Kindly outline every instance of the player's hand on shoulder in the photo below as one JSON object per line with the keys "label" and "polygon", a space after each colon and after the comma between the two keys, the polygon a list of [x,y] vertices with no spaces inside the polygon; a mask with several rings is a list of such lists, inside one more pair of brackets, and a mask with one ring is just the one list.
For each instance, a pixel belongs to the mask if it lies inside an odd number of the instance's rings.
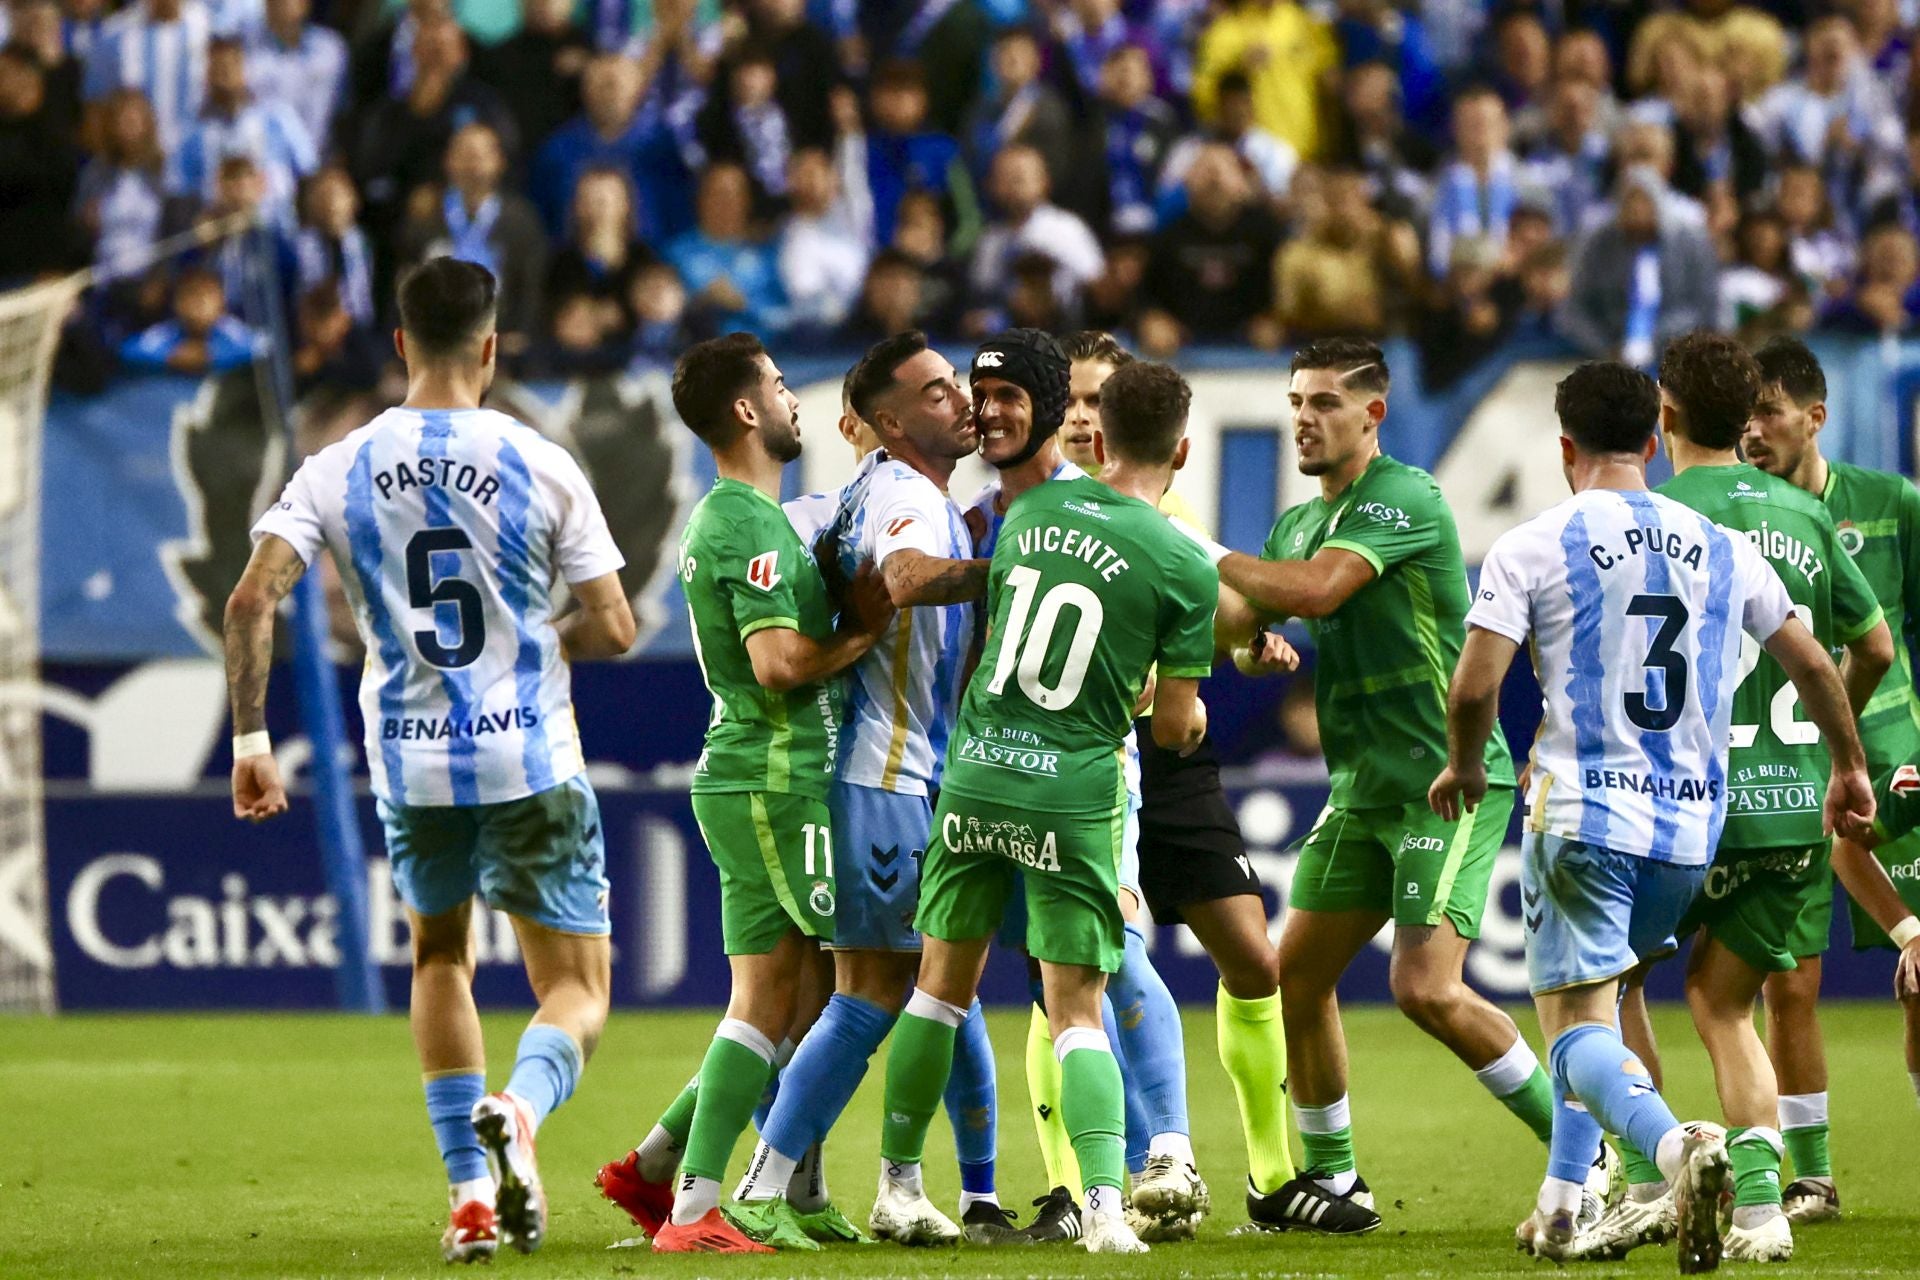
{"label": "player's hand on shoulder", "polygon": [[883,576],[870,560],[860,564],[852,580],[848,583],[842,603],[842,626],[877,638],[886,630],[896,611]]}
{"label": "player's hand on shoulder", "polygon": [[1873,838],[1873,825],[1876,814],[1876,804],[1870,779],[1864,768],[1844,770],[1836,768],[1832,771],[1825,799],[1824,825],[1827,833],[1870,845]]}
{"label": "player's hand on shoulder", "polygon": [[276,760],[270,753],[245,758],[234,762],[231,780],[235,818],[257,823],[268,820],[285,812],[288,807],[288,801]]}
{"label": "player's hand on shoulder", "polygon": [[1475,811],[1488,790],[1488,781],[1484,763],[1476,762],[1471,768],[1457,769],[1450,764],[1443,769],[1429,789],[1429,805],[1434,813],[1449,822],[1458,821],[1462,813]]}

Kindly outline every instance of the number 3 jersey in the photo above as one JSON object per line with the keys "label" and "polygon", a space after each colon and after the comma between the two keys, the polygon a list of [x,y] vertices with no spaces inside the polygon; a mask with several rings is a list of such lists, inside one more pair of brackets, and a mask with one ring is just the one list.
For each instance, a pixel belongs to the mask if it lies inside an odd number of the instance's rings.
{"label": "number 3 jersey", "polygon": [[360,698],[374,794],[398,806],[473,806],[517,799],[564,783],[584,768],[571,702],[569,668],[553,625],[552,586],[556,576],[575,584],[617,571],[624,563],[584,474],[566,450],[506,415],[489,410],[419,410],[395,408],[308,458],[252,532],[284,539],[310,568],[322,546],[331,548],[366,651]]}
{"label": "number 3 jersey", "polygon": [[1150,505],[1081,475],[1042,483],[1013,502],[998,533],[989,576],[990,631],[981,660],[968,686],[947,756],[943,792],[1056,814],[1111,812],[1125,803],[1122,750],[1149,667],[1158,662],[1161,676],[1199,678],[1211,672],[1218,576],[1204,555]]}
{"label": "number 3 jersey", "polygon": [[1530,829],[1656,860],[1695,866],[1711,863],[1727,808],[1727,747],[1743,634],[1762,644],[1784,624],[1793,606],[1777,574],[1745,538],[1671,499],[1642,491],[1588,490],[1504,534],[1489,551],[1466,623],[1531,646],[1545,705],[1530,777]]}
{"label": "number 3 jersey", "polygon": [[[1689,467],[1658,490],[1725,527],[1740,532],[1775,569],[1803,623],[1822,644],[1834,649],[1859,638],[1881,621],[1882,612],[1870,586],[1841,545],[1831,516],[1818,498],[1751,465]],[[1800,711],[1798,695],[1778,663],[1751,644],[1742,650],[1730,732],[1729,803],[1723,846],[1739,850],[1810,846],[1825,843],[1822,810],[1831,761],[1817,729]]]}

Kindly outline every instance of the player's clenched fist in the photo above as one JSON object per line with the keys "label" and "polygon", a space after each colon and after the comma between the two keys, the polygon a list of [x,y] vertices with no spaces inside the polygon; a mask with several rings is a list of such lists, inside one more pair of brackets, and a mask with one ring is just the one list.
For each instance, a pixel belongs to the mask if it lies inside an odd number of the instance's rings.
{"label": "player's clenched fist", "polygon": [[264,821],[284,813],[288,807],[287,797],[276,760],[270,753],[236,760],[232,771],[231,782],[235,817],[254,822]]}
{"label": "player's clenched fist", "polygon": [[1457,821],[1462,813],[1475,811],[1488,790],[1488,777],[1483,764],[1466,769],[1457,769],[1450,763],[1436,778],[1429,788],[1429,804],[1434,813],[1449,822]]}
{"label": "player's clenched fist", "polygon": [[884,578],[869,560],[861,564],[847,588],[843,604],[843,623],[867,635],[879,636],[892,620],[896,611]]}

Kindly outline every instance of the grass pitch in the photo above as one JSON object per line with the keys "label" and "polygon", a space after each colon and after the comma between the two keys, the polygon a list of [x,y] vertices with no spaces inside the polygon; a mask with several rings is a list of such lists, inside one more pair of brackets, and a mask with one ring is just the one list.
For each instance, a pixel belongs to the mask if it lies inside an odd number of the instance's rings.
{"label": "grass pitch", "polygon": [[[323,1016],[148,1016],[0,1022],[0,1277],[445,1277],[436,1246],[445,1215],[443,1187],[404,1021]],[[1372,1237],[1338,1241],[1300,1235],[1229,1240],[1226,1233],[1243,1219],[1244,1162],[1230,1085],[1216,1059],[1211,1011],[1187,1014],[1194,1140],[1216,1204],[1199,1242],[1159,1247],[1141,1259],[1093,1259],[1078,1248],[909,1251],[886,1245],[766,1259],[671,1258],[605,1247],[633,1230],[591,1187],[592,1171],[633,1144],[696,1067],[715,1021],[711,1014],[616,1014],[577,1095],[542,1131],[540,1156],[553,1207],[548,1245],[531,1259],[503,1251],[494,1268],[523,1277],[1005,1276],[1466,1275],[1547,1268],[1513,1252],[1511,1229],[1529,1206],[1543,1168],[1543,1151],[1446,1053],[1388,1009],[1353,1009],[1348,1015],[1358,1153],[1386,1221]],[[1920,1211],[1911,1156],[1920,1121],[1900,1056],[1898,1011],[1890,1002],[1831,1006],[1824,1017],[1833,1072],[1834,1162],[1848,1217],[1838,1224],[1800,1230],[1796,1260],[1768,1274],[1837,1276],[1914,1274],[1920,1267]],[[1002,1090],[1000,1182],[1004,1201],[1021,1205],[1043,1189],[1021,1069],[1024,1014],[1002,1011],[991,1019]],[[875,1068],[830,1142],[830,1178],[841,1207],[863,1222],[875,1180],[882,1069]],[[1671,1094],[1681,1115],[1717,1115],[1704,1056],[1678,1008],[1658,1009]],[[935,1200],[949,1209],[958,1191],[949,1135],[937,1120],[926,1164]],[[1593,1276],[1671,1274],[1672,1249],[1644,1249],[1625,1264],[1584,1268]],[[498,1085],[523,1018],[490,1014],[486,1026]]]}

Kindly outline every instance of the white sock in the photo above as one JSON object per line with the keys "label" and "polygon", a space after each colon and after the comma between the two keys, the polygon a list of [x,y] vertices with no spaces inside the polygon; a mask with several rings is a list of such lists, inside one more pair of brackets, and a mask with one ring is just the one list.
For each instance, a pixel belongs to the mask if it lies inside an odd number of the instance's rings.
{"label": "white sock", "polygon": [[997,1198],[997,1193],[973,1193],[963,1191],[960,1196],[959,1205],[959,1210],[962,1217],[977,1203],[986,1203],[998,1207],[1000,1203]]}
{"label": "white sock", "polygon": [[733,1198],[742,1201],[766,1201],[785,1193],[799,1162],[782,1155],[762,1140],[758,1144]]}
{"label": "white sock", "polygon": [[683,1177],[672,1208],[671,1223],[677,1226],[691,1225],[719,1206],[720,1186],[718,1180],[689,1174]]}
{"label": "white sock", "polygon": [[1660,1138],[1657,1144],[1653,1159],[1668,1183],[1677,1180],[1681,1170],[1683,1145],[1687,1135],[1684,1125],[1677,1125]]}
{"label": "white sock", "polygon": [[1124,1198],[1120,1189],[1102,1184],[1085,1188],[1084,1194],[1085,1208],[1088,1213],[1100,1217],[1118,1219],[1122,1216]]}
{"label": "white sock", "polygon": [[890,1162],[883,1159],[881,1179],[883,1184],[890,1183],[914,1195],[924,1195],[924,1187],[921,1162],[902,1163]]}
{"label": "white sock", "polygon": [[1778,1099],[1778,1120],[1782,1130],[1824,1125],[1828,1123],[1828,1093],[1823,1092],[1795,1095],[1780,1095]]}
{"label": "white sock", "polygon": [[1582,1183],[1549,1177],[1544,1180],[1537,1197],[1537,1208],[1542,1214],[1551,1215],[1557,1212],[1574,1213],[1578,1210],[1584,1188]]}
{"label": "white sock", "polygon": [[1153,1135],[1150,1139],[1148,1152],[1149,1158],[1156,1156],[1171,1156],[1176,1162],[1191,1168],[1197,1167],[1189,1135],[1170,1131]]}
{"label": "white sock", "polygon": [[798,1163],[788,1185],[787,1193],[789,1201],[799,1213],[813,1213],[825,1208],[829,1201],[822,1145],[812,1144]]}
{"label": "white sock", "polygon": [[1916,1100],[1920,1100],[1920,1071],[1911,1071],[1909,1074],[1910,1082],[1914,1090],[1916,1096]]}
{"label": "white sock", "polygon": [[1783,1214],[1783,1206],[1775,1203],[1734,1207],[1732,1214],[1732,1224],[1742,1230],[1752,1230]]}
{"label": "white sock", "polygon": [[[1320,1106],[1295,1104],[1297,1127],[1301,1134],[1332,1134],[1351,1126],[1349,1097],[1344,1094],[1334,1102]],[[1315,1179],[1316,1184],[1335,1195],[1345,1196],[1357,1182],[1357,1171],[1350,1170]]]}
{"label": "white sock", "polygon": [[662,1182],[671,1178],[683,1154],[683,1149],[666,1129],[657,1124],[636,1149],[641,1176],[649,1182]]}
{"label": "white sock", "polygon": [[1344,1196],[1351,1191],[1357,1180],[1357,1171],[1349,1170],[1340,1173],[1314,1179],[1316,1185],[1336,1196]]}
{"label": "white sock", "polygon": [[478,1201],[491,1205],[495,1199],[496,1189],[491,1177],[483,1177],[450,1184],[449,1190],[450,1207],[456,1209],[469,1202]]}
{"label": "white sock", "polygon": [[1517,1035],[1514,1044],[1498,1058],[1474,1072],[1476,1078],[1495,1098],[1505,1098],[1525,1086],[1540,1065],[1536,1056],[1523,1037]]}
{"label": "white sock", "polygon": [[958,1029],[969,1014],[969,1009],[947,1003],[922,991],[916,987],[910,994],[903,1011],[903,1016],[914,1016]]}

